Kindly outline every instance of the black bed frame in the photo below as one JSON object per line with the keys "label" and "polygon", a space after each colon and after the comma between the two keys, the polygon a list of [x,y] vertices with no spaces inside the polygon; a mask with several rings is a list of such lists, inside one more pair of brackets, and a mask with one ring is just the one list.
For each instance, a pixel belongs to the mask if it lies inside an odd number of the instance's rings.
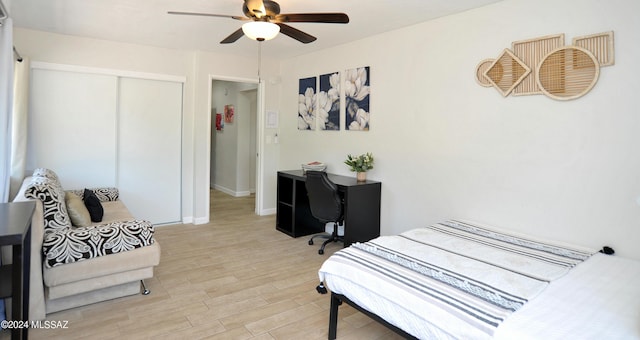
{"label": "black bed frame", "polygon": [[344,302],[345,302],[359,311],[363,313],[406,339],[418,339],[399,328],[389,323],[379,316],[361,307],[343,295],[331,292],[331,297],[330,310],[328,339],[332,340],[336,339],[337,332],[338,312],[338,307]]}

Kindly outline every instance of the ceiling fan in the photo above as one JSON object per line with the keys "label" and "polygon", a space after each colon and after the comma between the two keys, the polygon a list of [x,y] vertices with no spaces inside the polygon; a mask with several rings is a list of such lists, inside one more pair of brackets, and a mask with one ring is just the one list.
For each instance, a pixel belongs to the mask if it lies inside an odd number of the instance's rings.
{"label": "ceiling fan", "polygon": [[244,0],[243,9],[244,17],[240,16],[191,12],[185,12],[169,11],[168,14],[183,15],[205,16],[229,18],[242,21],[248,21],[243,26],[221,41],[221,45],[235,42],[245,34],[252,39],[260,41],[268,40],[273,38],[280,32],[305,44],[315,41],[315,37],[286,24],[289,23],[299,22],[320,23],[334,23],[345,24],[349,22],[349,18],[347,14],[341,13],[300,13],[280,14],[280,7],[277,2],[270,0]]}

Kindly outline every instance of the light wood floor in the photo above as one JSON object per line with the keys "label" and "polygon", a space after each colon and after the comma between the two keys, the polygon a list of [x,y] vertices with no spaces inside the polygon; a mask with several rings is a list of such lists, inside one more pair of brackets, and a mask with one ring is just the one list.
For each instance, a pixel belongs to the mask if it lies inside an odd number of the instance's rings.
{"label": "light wood floor", "polygon": [[[51,314],[47,320],[67,320],[69,329],[55,330],[32,329],[29,334],[31,339],[73,339],[80,338],[103,339],[195,339],[202,338],[225,339],[327,339],[329,295],[320,295],[315,290],[318,280],[317,272],[324,259],[341,247],[341,243],[329,245],[324,256],[317,254],[317,245],[309,246],[307,236],[295,239],[275,230],[275,215],[263,217],[254,215],[254,197],[235,198],[218,191],[212,191],[211,223],[203,225],[179,225],[158,227],[155,235],[162,248],[161,263],[155,270],[154,278],[145,281],[152,294],[146,296],[136,295]],[[401,338],[344,303],[340,308],[338,334],[338,339],[399,339]],[[0,338],[8,339],[8,332],[2,331]]]}

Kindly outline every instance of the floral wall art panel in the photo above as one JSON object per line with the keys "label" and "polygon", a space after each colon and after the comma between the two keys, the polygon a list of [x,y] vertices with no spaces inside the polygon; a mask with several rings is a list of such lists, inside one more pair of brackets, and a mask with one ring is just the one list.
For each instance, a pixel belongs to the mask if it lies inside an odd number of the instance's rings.
{"label": "floral wall art panel", "polygon": [[345,91],[345,111],[346,109],[345,121],[347,130],[368,131],[370,127],[370,109],[369,105],[370,101],[370,66],[347,70],[345,73],[345,79],[344,83]]}
{"label": "floral wall art panel", "polygon": [[319,80],[320,84],[320,90],[318,93],[318,108],[317,113],[318,117],[319,129],[324,130],[340,130],[340,74],[336,72],[327,74],[321,75]]}
{"label": "floral wall art panel", "polygon": [[307,78],[299,79],[299,89],[298,112],[298,130],[315,130],[316,126],[316,114],[317,96],[316,91],[317,87],[317,77],[311,77]]}
{"label": "floral wall art panel", "polygon": [[225,122],[228,123],[233,123],[234,119],[235,111],[235,109],[233,105],[225,105],[224,110]]}

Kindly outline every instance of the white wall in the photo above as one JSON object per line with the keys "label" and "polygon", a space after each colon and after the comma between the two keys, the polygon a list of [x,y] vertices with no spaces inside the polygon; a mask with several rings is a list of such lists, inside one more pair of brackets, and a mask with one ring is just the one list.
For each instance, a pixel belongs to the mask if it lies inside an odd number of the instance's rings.
{"label": "white wall", "polygon": [[242,96],[246,97],[248,102],[249,108],[248,112],[250,113],[248,131],[249,153],[247,161],[249,169],[247,181],[247,187],[250,193],[256,193],[257,151],[257,121],[258,103],[257,88],[252,90],[247,90],[242,92]]}
{"label": "white wall", "polygon": [[[382,181],[382,234],[391,234],[450,218],[466,219],[596,248],[609,244],[621,255],[640,259],[640,161],[637,148],[640,143],[640,115],[637,110],[640,85],[635,78],[640,72],[640,19],[640,2],[633,0],[596,1],[592,0],[508,0],[493,5],[391,32],[345,45],[281,62],[281,76],[279,169],[296,169],[301,162],[317,160],[328,163],[328,171],[353,176],[342,162],[348,154],[373,153],[376,158],[375,169],[370,172],[369,178]],[[573,37],[613,30],[615,35],[615,65],[602,68],[596,87],[584,97],[568,102],[555,101],[542,95],[503,98],[495,89],[478,86],[474,77],[475,68],[481,60],[495,57],[512,42],[564,32],[566,45]],[[371,132],[297,131],[297,79],[362,66],[371,66]]]}
{"label": "white wall", "polygon": [[[245,57],[194,51],[176,50],[55,34],[19,28],[14,28],[14,44],[22,55],[34,61],[120,70],[182,76],[187,78],[184,89],[182,154],[183,158],[182,177],[183,186],[182,201],[183,220],[187,222],[206,223],[209,219],[209,152],[210,86],[212,77],[219,79],[226,78],[243,81],[257,81],[257,62],[254,56]],[[271,174],[276,172],[276,165],[272,160],[277,157],[278,150],[268,146],[262,156],[270,160],[265,162],[265,173],[270,174],[268,181],[263,181],[263,186],[275,193],[275,178]],[[266,84],[265,95],[267,107],[273,107],[278,97],[278,87]],[[264,78],[274,77],[276,74],[273,60],[262,58],[262,72]],[[269,197],[263,202],[269,207],[275,206],[275,198]],[[260,207],[260,211],[265,211],[265,207]],[[73,128],[71,121],[69,127]]]}
{"label": "white wall", "polygon": [[[215,158],[212,170],[214,178],[213,184],[224,191],[230,193],[237,191],[237,168],[239,131],[237,122],[232,123],[224,123],[224,128],[220,131],[213,131],[212,136],[213,140],[212,146],[215,145]],[[212,92],[212,107],[216,113],[222,113],[224,122],[224,105],[231,105],[238,106],[238,93],[233,82],[219,81],[214,80]]]}
{"label": "white wall", "polygon": [[255,105],[257,98],[257,90],[246,90],[239,92],[239,97],[235,120],[239,130],[238,139],[238,148],[239,150],[237,162],[237,182],[236,180],[237,195],[246,196],[255,191],[255,183],[252,184],[251,178],[256,178],[256,169],[255,162],[250,162],[256,158],[255,136],[256,130],[251,128],[256,125],[256,118],[257,106]]}

